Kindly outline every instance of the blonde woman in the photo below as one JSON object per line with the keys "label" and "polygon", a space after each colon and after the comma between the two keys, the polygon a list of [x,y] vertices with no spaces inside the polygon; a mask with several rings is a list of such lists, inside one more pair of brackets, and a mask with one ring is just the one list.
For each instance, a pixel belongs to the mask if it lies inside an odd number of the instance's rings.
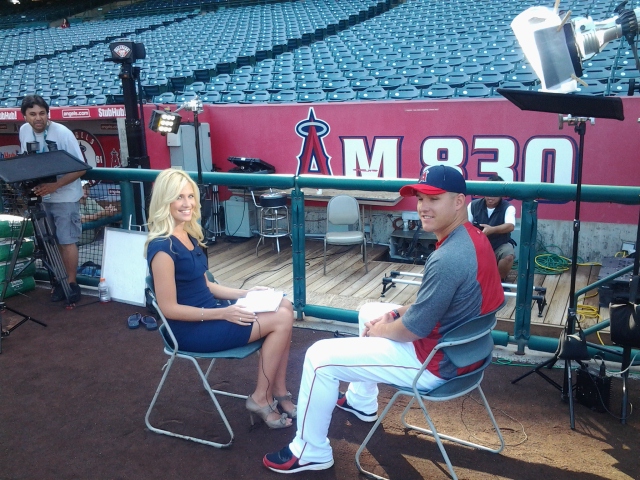
{"label": "blonde woman", "polygon": [[[252,424],[254,414],[262,418],[270,428],[288,428],[298,413],[286,386],[286,374],[293,323],[293,307],[287,299],[283,299],[276,312],[256,313],[224,300],[236,300],[246,295],[248,290],[230,288],[209,281],[205,274],[208,268],[208,261],[202,250],[203,233],[199,223],[201,212],[199,192],[196,184],[183,170],[167,169],[160,173],[155,182],[149,209],[149,232],[145,252],[154,283],[155,291],[159,306],[168,321],[181,349],[194,352],[212,352],[241,346],[261,338],[265,338],[260,357],[256,390],[247,398],[246,407],[250,412]],[[279,413],[278,404],[283,413]]]}

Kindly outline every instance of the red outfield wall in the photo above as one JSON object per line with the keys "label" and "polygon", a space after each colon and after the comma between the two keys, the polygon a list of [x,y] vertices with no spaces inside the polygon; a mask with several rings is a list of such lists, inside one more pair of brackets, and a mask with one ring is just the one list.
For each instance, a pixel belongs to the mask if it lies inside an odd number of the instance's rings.
{"label": "red outfield wall", "polygon": [[[461,168],[467,180],[483,179],[497,172],[507,181],[528,182],[575,183],[578,137],[571,126],[558,129],[558,115],[522,111],[504,99],[463,99],[442,101],[409,101],[297,104],[244,105],[206,105],[199,121],[210,123],[213,162],[218,170],[227,171],[234,166],[226,160],[230,156],[257,157],[275,166],[278,173],[302,173],[391,178],[417,178],[422,166],[443,163]],[[623,98],[626,119],[622,121],[596,119],[595,125],[588,124],[585,142],[583,184],[640,186],[640,98]],[[122,107],[52,108],[51,119],[69,123],[81,141],[85,131],[102,146],[103,162],[95,161],[98,166],[116,166],[119,155],[114,154],[113,142],[118,140],[114,117],[125,115]],[[584,204],[581,217],[585,221],[637,223],[637,207],[600,204]],[[0,110],[0,152],[17,143],[15,131],[22,117],[18,109]],[[152,168],[163,169],[171,164],[165,137],[147,130],[147,143]],[[570,220],[574,215],[574,204],[561,205],[541,205],[539,218]],[[405,200],[396,208],[406,210],[414,209],[415,201]],[[155,107],[148,104],[145,108],[146,120]],[[184,123],[192,120],[188,112],[182,111]]]}

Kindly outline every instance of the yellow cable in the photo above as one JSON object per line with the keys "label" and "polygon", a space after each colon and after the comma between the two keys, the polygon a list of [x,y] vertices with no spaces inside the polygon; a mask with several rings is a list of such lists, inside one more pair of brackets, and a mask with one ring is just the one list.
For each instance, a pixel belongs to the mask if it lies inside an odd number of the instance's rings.
{"label": "yellow cable", "polygon": [[579,304],[577,307],[576,313],[584,319],[589,318],[595,318],[597,324],[602,318],[599,313],[599,307],[589,305]]}

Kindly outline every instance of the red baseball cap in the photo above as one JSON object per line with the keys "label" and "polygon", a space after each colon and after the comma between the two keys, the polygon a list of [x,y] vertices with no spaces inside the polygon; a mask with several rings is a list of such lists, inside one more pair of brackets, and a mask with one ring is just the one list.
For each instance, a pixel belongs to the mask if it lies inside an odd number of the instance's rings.
{"label": "red baseball cap", "polygon": [[437,195],[448,192],[459,193],[466,195],[466,183],[464,178],[458,170],[452,167],[443,165],[425,167],[422,172],[419,183],[410,185],[406,185],[401,188],[399,192],[401,196],[406,197],[415,196],[417,192],[429,195]]}

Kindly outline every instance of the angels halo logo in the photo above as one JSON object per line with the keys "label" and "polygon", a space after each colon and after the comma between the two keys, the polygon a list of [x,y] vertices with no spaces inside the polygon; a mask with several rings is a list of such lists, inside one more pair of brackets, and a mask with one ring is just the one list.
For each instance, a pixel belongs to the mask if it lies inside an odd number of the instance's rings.
{"label": "angels halo logo", "polygon": [[85,162],[92,167],[105,167],[104,156],[104,152],[102,146],[97,138],[92,134],[83,130],[74,130],[73,132],[80,146]]}
{"label": "angels halo logo", "polygon": [[131,51],[131,49],[125,45],[117,45],[113,50],[113,52],[121,58],[123,58],[127,56]]}

